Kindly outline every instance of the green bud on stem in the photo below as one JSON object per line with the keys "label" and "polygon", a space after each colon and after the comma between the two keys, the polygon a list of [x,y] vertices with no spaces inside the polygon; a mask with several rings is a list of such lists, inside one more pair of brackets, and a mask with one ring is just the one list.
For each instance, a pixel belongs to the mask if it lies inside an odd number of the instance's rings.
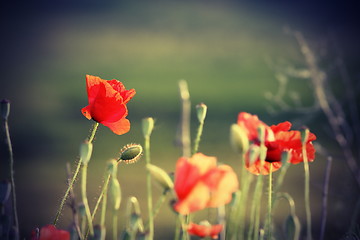
{"label": "green bud on stem", "polygon": [[90,160],[92,153],[93,147],[92,143],[91,143],[86,140],[85,142],[80,145],[80,160],[82,163],[83,164],[88,164],[88,163]]}
{"label": "green bud on stem", "polygon": [[196,106],[197,116],[200,123],[203,124],[206,117],[207,111],[207,105],[203,104],[205,103],[201,103],[197,105]]}
{"label": "green bud on stem", "polygon": [[249,148],[249,141],[246,132],[237,124],[232,124],[230,130],[230,141],[233,148],[237,153],[242,154],[247,152]]}
{"label": "green bud on stem", "polygon": [[147,117],[149,118],[144,118],[142,121],[142,129],[144,137],[150,137],[151,133],[152,133],[154,126],[154,119],[151,117]]}

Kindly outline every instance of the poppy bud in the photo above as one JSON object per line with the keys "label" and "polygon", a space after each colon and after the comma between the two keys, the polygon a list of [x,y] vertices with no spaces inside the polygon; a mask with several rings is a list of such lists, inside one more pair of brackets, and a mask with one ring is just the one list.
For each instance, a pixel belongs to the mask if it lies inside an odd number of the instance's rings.
{"label": "poppy bud", "polygon": [[81,144],[80,149],[80,161],[85,165],[86,163],[87,165],[90,160],[92,154],[93,146],[91,142],[85,141],[85,142]]}
{"label": "poppy bud", "polygon": [[165,190],[172,189],[174,186],[173,182],[167,173],[162,169],[156,166],[151,164],[147,164],[147,166],[146,166],[148,170],[154,178],[161,186]]}
{"label": "poppy bud", "polygon": [[111,159],[108,164],[108,169],[110,176],[111,174],[110,185],[110,195],[113,201],[113,208],[114,210],[118,210],[120,206],[121,200],[121,190],[119,182],[117,178],[117,162],[115,159]]}
{"label": "poppy bud", "polygon": [[207,113],[207,105],[203,104],[205,103],[201,103],[197,105],[196,106],[197,116],[200,123],[203,124]]}
{"label": "poppy bud", "polygon": [[128,164],[134,163],[138,161],[141,158],[143,150],[142,146],[139,144],[128,144],[122,148],[120,152],[120,156],[119,161],[123,161]]}
{"label": "poppy bud", "polygon": [[10,101],[6,99],[3,99],[1,102],[1,115],[4,120],[7,120],[10,112]]}
{"label": "poppy bud", "polygon": [[136,197],[130,197],[128,200],[126,212],[128,223],[127,229],[129,234],[136,234],[138,231],[143,232],[144,230],[143,222],[141,216],[140,206],[138,201]]}
{"label": "poppy bud", "polygon": [[150,137],[151,134],[153,130],[154,126],[154,119],[150,117],[146,118],[145,117],[142,121],[142,129],[144,137]]}
{"label": "poppy bud", "polygon": [[242,154],[247,152],[249,148],[249,141],[246,132],[237,124],[232,124],[230,131],[230,141],[233,148],[237,153]]}
{"label": "poppy bud", "polygon": [[112,175],[111,176],[116,178],[117,174],[117,161],[114,159],[112,159],[108,161],[107,168],[108,174]]}
{"label": "poppy bud", "polygon": [[256,145],[252,145],[249,150],[249,155],[248,162],[250,166],[255,163],[255,161],[259,158],[260,152],[260,147]]}

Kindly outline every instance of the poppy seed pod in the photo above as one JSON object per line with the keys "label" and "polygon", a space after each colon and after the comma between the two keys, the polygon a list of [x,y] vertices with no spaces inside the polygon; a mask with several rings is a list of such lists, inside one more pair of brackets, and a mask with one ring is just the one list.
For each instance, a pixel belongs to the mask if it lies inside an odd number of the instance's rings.
{"label": "poppy seed pod", "polygon": [[119,161],[123,161],[128,164],[134,163],[138,161],[141,158],[143,150],[142,146],[140,144],[136,144],[132,143],[134,144],[128,144],[121,149],[120,154]]}

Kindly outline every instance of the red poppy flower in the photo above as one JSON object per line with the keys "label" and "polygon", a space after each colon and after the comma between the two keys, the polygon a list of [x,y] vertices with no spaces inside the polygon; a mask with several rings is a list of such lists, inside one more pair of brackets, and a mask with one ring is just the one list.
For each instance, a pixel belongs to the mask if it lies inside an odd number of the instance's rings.
{"label": "red poppy flower", "polygon": [[196,153],[190,158],[181,157],[178,161],[176,167],[174,188],[177,195],[178,199],[174,206],[174,209],[181,214],[185,215],[195,211],[203,209],[207,207],[217,207],[225,204],[231,201],[232,195],[238,188],[238,181],[236,175],[230,166],[226,165],[217,166],[217,161],[215,157],[207,156],[201,153]]}
{"label": "red poppy flower", "polygon": [[[301,135],[300,131],[290,131],[291,126],[291,122],[284,122],[277,125],[269,126],[259,120],[257,116],[242,112],[239,114],[238,121],[238,125],[242,127],[247,134],[249,141],[253,144],[260,144],[257,133],[257,129],[262,125],[265,129],[265,145],[267,148],[267,155],[263,166],[261,166],[261,162],[258,158],[254,163],[250,164],[248,158],[246,160],[246,168],[252,173],[257,175],[261,174],[266,175],[270,172],[270,165],[272,165],[272,170],[275,171],[281,167],[281,156],[282,152],[287,151],[291,152],[291,157],[289,161],[293,164],[296,164],[303,161]],[[312,143],[312,141],[316,140],[316,136],[312,133],[310,133],[306,145],[308,161],[313,161],[315,158],[315,149]]]}
{"label": "red poppy flower", "polygon": [[70,233],[67,231],[58,229],[53,225],[47,225],[43,227],[42,227],[40,231],[39,238],[37,237],[33,231],[31,240],[69,240],[70,238]]}
{"label": "red poppy flower", "polygon": [[202,238],[206,237],[210,237],[213,239],[217,239],[219,234],[222,230],[223,229],[223,225],[219,224],[215,225],[210,225],[207,221],[206,223],[208,224],[201,224],[200,222],[200,225],[194,223],[190,223],[187,228],[188,233],[192,235],[198,236]]}
{"label": "red poppy flower", "polygon": [[88,101],[89,105],[81,109],[83,115],[88,119],[91,119],[108,127],[116,134],[120,135],[126,133],[130,130],[130,122],[126,117],[128,114],[127,106],[126,105],[129,101],[136,93],[134,89],[126,90],[123,84],[115,79],[107,81],[95,76],[86,75],[86,83],[87,87]]}

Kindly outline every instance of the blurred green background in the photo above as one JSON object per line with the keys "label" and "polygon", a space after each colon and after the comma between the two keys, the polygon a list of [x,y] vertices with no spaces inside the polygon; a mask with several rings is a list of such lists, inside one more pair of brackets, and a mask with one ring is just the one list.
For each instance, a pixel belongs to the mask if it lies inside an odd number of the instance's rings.
{"label": "blurred green background", "polygon": [[[28,237],[32,229],[52,222],[66,185],[65,163],[69,162],[73,165],[78,152],[79,145],[87,136],[92,123],[82,116],[80,109],[87,105],[85,74],[97,75],[104,79],[117,79],[123,82],[127,88],[136,88],[137,94],[128,105],[132,130],[124,136],[116,136],[108,129],[101,126],[95,141],[93,157],[89,166],[89,198],[92,207],[99,192],[107,160],[116,156],[123,145],[134,142],[143,144],[140,124],[142,118],[150,116],[156,118],[156,125],[152,137],[152,163],[172,172],[181,151],[175,144],[181,106],[179,100],[178,81],[185,78],[188,82],[193,107],[192,118],[192,130],[197,128],[194,106],[202,101],[208,105],[208,111],[200,151],[208,155],[216,155],[220,162],[231,164],[238,172],[240,165],[228,142],[230,125],[236,121],[239,111],[247,111],[257,115],[269,125],[288,120],[296,121],[295,128],[306,124],[318,137],[318,142],[332,153],[335,157],[331,182],[328,229],[327,239],[339,239],[348,229],[353,209],[348,207],[353,205],[359,195],[339,152],[330,135],[326,120],[320,112],[307,122],[302,114],[270,114],[266,109],[272,104],[263,96],[267,92],[276,92],[279,85],[275,77],[277,64],[291,64],[298,67],[304,67],[304,61],[296,41],[292,36],[285,34],[283,28],[287,26],[304,33],[317,54],[325,60],[320,67],[327,68],[332,61],[330,39],[336,38],[355,84],[359,77],[358,63],[359,41],[356,12],[360,3],[348,2],[275,1],[271,3],[263,1],[91,1],[44,1],[3,3],[1,7],[1,72],[0,97],[12,100],[10,125],[15,155],[16,179],[21,230],[24,237]],[[142,210],[146,219],[145,161],[132,165],[120,165],[119,178],[123,193],[123,200],[119,223],[124,224],[124,207],[128,196],[137,196],[142,205]],[[319,155],[311,167],[312,178],[311,187],[314,236],[318,236],[319,232],[323,175],[326,163],[324,157]],[[304,224],[302,164],[298,164],[290,169],[284,189],[295,197],[299,216]],[[175,217],[166,203],[156,221],[156,239],[167,239],[172,237]],[[288,87],[300,95],[305,106],[310,106],[313,101],[311,88],[307,81],[292,81]],[[1,180],[7,177],[7,154],[2,140],[1,150]],[[66,209],[60,221],[59,227],[66,228],[71,221],[70,210]],[[334,79],[337,95],[341,100],[344,95],[339,79]],[[279,228],[287,212],[286,208],[278,211]],[[160,192],[158,188],[154,188],[156,197]]]}

